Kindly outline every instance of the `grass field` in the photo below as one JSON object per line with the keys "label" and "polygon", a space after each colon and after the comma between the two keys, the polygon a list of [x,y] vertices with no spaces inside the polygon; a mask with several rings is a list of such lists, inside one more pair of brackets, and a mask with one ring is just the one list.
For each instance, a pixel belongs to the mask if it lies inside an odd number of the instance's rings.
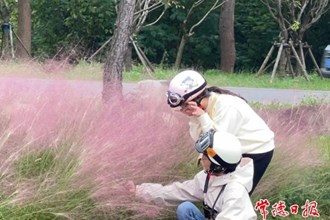
{"label": "grass field", "polygon": [[[143,92],[124,104],[113,102],[110,108],[105,108],[98,97],[85,97],[63,86],[50,87],[41,93],[28,86],[2,83],[1,77],[20,76],[28,77],[91,80],[101,80],[102,72],[102,65],[82,63],[74,67],[59,63],[43,65],[34,63],[2,63],[0,69],[0,218],[5,220],[94,219],[174,219],[174,208],[162,207],[136,200],[134,196],[125,191],[123,184],[130,180],[140,183],[150,181],[164,183],[191,178],[200,168],[195,167],[196,153],[191,146],[193,144],[187,132],[187,118],[170,110],[158,96],[164,94],[164,88],[152,87],[148,89],[149,93]],[[253,106],[269,125],[276,135],[276,150],[272,163],[252,197],[253,204],[266,200],[270,203],[267,219],[315,219],[312,215],[317,210],[322,220],[330,219],[330,168],[330,104],[321,102],[304,102],[300,106],[264,105],[257,103]],[[215,85],[231,86],[291,88],[329,90],[330,79],[321,80],[315,74],[309,83],[303,78],[283,80],[276,79],[273,85],[269,83],[270,75],[256,79],[252,74],[240,73],[227,75],[210,70],[205,72],[206,78]],[[142,73],[141,67],[136,67],[132,72],[123,74],[126,82],[133,82],[145,79],[170,79],[176,72],[172,70],[160,70],[152,77]],[[290,211],[290,206],[298,205],[298,213],[283,218],[278,211],[272,218],[272,205],[276,206],[282,202],[286,203],[286,211]],[[258,210],[258,219],[263,219]],[[311,208],[316,202],[318,207]]]}
{"label": "grass field", "polygon": [[[202,71],[205,77],[210,84],[210,85],[225,86],[251,87],[262,88],[279,88],[294,89],[317,90],[330,90],[330,78],[322,78],[315,72],[310,73],[310,81],[307,81],[303,76],[294,78],[288,76],[284,79],[280,79],[277,74],[272,84],[270,81],[270,73],[265,73],[258,77],[253,73],[242,72],[231,74],[222,73],[216,70],[205,70],[207,71]],[[21,76],[43,78],[59,78],[70,79],[91,80],[102,81],[103,65],[99,63],[89,63],[82,61],[77,65],[69,65],[64,62],[54,61],[50,61],[42,64],[33,62],[29,63],[4,62],[0,62],[0,75],[5,76]],[[126,82],[135,82],[148,79],[163,80],[169,80],[179,71],[172,69],[156,68],[155,74],[147,74],[144,70],[142,66],[134,66],[132,71],[123,73],[123,80]]]}

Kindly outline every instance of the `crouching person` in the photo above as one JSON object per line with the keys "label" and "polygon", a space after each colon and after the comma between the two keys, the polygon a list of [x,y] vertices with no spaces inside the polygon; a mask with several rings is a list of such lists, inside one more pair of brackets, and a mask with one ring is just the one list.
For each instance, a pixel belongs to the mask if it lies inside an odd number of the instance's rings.
{"label": "crouching person", "polygon": [[[126,186],[131,192],[135,192],[136,196],[145,200],[167,205],[179,204],[176,213],[178,220],[203,220],[207,219],[224,220],[252,220],[257,219],[256,215],[248,193],[252,189],[253,169],[253,164],[252,159],[246,158],[242,158],[241,146],[237,138],[229,133],[211,130],[200,137],[195,145],[196,150],[203,155],[200,161],[204,169],[196,174],[193,179],[182,182],[176,182],[164,186],[160,184],[149,183],[145,183],[135,186],[131,180]],[[203,212],[192,202],[202,201],[204,205]]]}

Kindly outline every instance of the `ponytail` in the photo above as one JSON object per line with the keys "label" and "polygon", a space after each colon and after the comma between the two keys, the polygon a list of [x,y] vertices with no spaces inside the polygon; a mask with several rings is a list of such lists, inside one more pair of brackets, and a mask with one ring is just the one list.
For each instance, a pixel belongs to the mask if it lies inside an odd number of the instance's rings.
{"label": "ponytail", "polygon": [[220,94],[226,94],[234,96],[236,96],[242,99],[246,102],[247,102],[247,100],[241,96],[235,93],[230,91],[231,90],[222,89],[218,87],[213,86],[206,89],[209,92],[214,92]]}

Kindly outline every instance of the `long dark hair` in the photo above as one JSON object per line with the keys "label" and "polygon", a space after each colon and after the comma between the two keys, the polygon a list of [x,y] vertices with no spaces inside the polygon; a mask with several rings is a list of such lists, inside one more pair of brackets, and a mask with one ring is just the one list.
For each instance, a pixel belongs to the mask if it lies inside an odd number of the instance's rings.
{"label": "long dark hair", "polygon": [[213,87],[206,88],[206,89],[208,93],[210,92],[214,92],[220,94],[226,94],[239,97],[240,98],[247,102],[247,100],[241,96],[229,90],[223,89],[218,87],[212,86]]}

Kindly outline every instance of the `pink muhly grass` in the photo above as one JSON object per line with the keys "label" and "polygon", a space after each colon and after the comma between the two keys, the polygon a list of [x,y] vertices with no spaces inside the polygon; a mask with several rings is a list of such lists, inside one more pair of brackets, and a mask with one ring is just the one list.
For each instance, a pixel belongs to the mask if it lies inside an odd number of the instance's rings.
{"label": "pink muhly grass", "polygon": [[[139,95],[137,90],[132,94],[126,96],[125,101],[116,101],[106,108],[102,107],[99,97],[86,96],[65,83],[53,82],[43,86],[36,82],[32,86],[7,79],[0,82],[1,121],[0,170],[3,181],[7,186],[7,195],[18,203],[27,202],[56,183],[50,176],[43,181],[44,188],[40,187],[41,182],[29,180],[25,183],[17,178],[14,167],[15,162],[25,154],[48,148],[55,149],[58,161],[70,159],[64,152],[75,155],[78,159],[76,170],[73,174],[68,174],[73,188],[91,188],[94,193],[90,196],[102,207],[112,210],[117,207],[130,207],[132,197],[122,186],[127,180],[133,180],[137,183],[145,182],[154,180],[161,181],[168,178],[170,168],[179,163],[190,160],[193,149],[187,133],[187,119],[178,113],[173,113],[166,103],[164,87],[158,88],[153,87]],[[140,210],[143,203],[138,204],[136,210]],[[2,183],[1,188],[6,187]],[[63,147],[68,149],[63,151]]]}
{"label": "pink muhly grass", "polygon": [[[189,139],[187,131],[187,122],[185,117],[178,113],[174,114],[168,107],[165,101],[165,91],[159,89],[150,88],[148,92],[140,95],[138,93],[132,96],[128,96],[124,103],[111,103],[110,107],[99,114],[95,119],[94,125],[90,132],[86,137],[87,146],[83,154],[82,163],[81,175],[90,177],[98,183],[97,190],[94,195],[99,201],[103,201],[105,206],[114,208],[117,206],[127,206],[132,207],[131,197],[122,186],[129,180],[133,180],[137,183],[155,181],[160,182],[168,179],[169,169],[175,165],[184,161],[188,161],[192,158],[189,152],[194,152],[192,142],[186,143]],[[151,206],[147,204],[139,203],[138,207]],[[149,209],[143,209],[146,211],[152,211]]]}
{"label": "pink muhly grass", "polygon": [[[115,100],[105,107],[100,101],[101,94],[96,92],[88,87],[78,88],[65,81],[35,81],[31,84],[9,78],[0,80],[0,138],[0,189],[15,203],[25,203],[31,201],[36,195],[40,195],[57,184],[56,179],[51,178],[51,171],[41,183],[35,180],[18,179],[14,167],[15,163],[23,155],[43,149],[52,149],[56,154],[56,158],[64,164],[68,161],[74,163],[73,157],[77,159],[73,173],[68,172],[67,177],[70,183],[66,188],[59,188],[57,194],[62,194],[72,189],[82,189],[87,188],[92,190],[90,197],[97,201],[97,208],[101,210],[108,210],[109,216],[114,214],[118,207],[135,211],[137,218],[146,215],[151,218],[161,212],[160,208],[154,205],[135,200],[134,196],[127,192],[124,185],[128,180],[133,180],[137,184],[144,182],[155,182],[166,183],[183,178],[178,177],[172,169],[179,167],[179,163],[189,163],[196,155],[188,131],[188,120],[180,113],[175,112],[167,106],[165,95],[166,90],[162,83],[150,81],[140,84],[137,90],[125,95],[125,100],[121,101]],[[296,172],[296,164],[302,168],[319,165],[318,151],[314,148],[308,148],[307,141],[311,137],[323,134],[329,134],[330,126],[330,120],[327,114],[330,109],[329,104],[323,104],[319,106],[305,107],[295,107],[291,109],[259,112],[275,133],[275,140],[276,144],[275,155],[270,167],[257,189],[257,193],[268,192],[282,182],[283,173]],[[45,196],[39,200],[39,203],[51,198]],[[62,172],[61,168],[54,172]]]}

